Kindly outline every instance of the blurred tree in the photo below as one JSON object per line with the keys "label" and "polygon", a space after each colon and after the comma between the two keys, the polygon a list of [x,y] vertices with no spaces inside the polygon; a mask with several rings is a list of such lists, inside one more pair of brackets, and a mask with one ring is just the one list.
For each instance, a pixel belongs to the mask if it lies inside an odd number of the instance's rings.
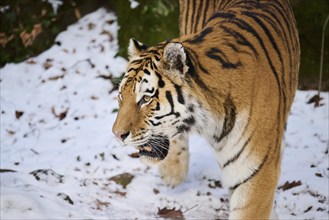
{"label": "blurred tree", "polygon": [[[329,14],[329,0],[291,0],[296,20],[299,33],[301,49],[301,59],[299,77],[299,89],[317,89],[319,77],[320,56],[321,52],[322,29],[326,18]],[[325,35],[325,45],[323,65],[323,74],[322,89],[328,91],[329,89],[329,29],[328,26]]]}
{"label": "blurred tree", "polygon": [[149,46],[154,45],[162,41],[168,40],[179,36],[178,22],[179,12],[179,4],[178,0],[138,0],[138,6],[132,9],[130,7],[130,0],[121,0],[119,1],[113,1],[109,4],[115,11],[118,17],[118,22],[120,27],[119,34],[119,42],[120,48],[118,54],[119,55],[127,58],[127,50],[130,38],[134,38],[139,41]]}

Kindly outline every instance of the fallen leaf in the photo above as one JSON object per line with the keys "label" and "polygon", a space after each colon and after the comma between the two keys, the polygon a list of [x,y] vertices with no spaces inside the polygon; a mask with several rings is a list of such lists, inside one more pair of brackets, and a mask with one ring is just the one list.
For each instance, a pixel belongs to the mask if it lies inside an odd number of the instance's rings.
{"label": "fallen leaf", "polygon": [[96,199],[95,203],[96,203],[97,210],[102,210],[102,206],[103,207],[107,208],[111,203],[107,202],[99,201],[101,200]]}
{"label": "fallen leaf", "polygon": [[139,156],[138,152],[134,152],[128,155],[132,158],[139,158]]}
{"label": "fallen leaf", "polygon": [[60,121],[64,119],[66,117],[68,110],[67,108],[64,112],[62,112],[59,114],[58,115],[55,111],[55,108],[53,107],[52,106],[51,111],[55,117],[59,119]]}
{"label": "fallen leaf", "polygon": [[159,194],[160,192],[158,189],[154,188],[153,190],[154,194]]}
{"label": "fallen leaf", "polygon": [[320,102],[323,98],[318,95],[320,94],[317,94],[315,95],[308,100],[307,104],[311,104],[314,103],[314,107],[318,107],[323,105],[324,104],[320,104]]}
{"label": "fallen leaf", "polygon": [[113,181],[117,184],[122,185],[123,188],[126,189],[127,185],[131,183],[131,182],[134,177],[134,176],[128,173],[124,173],[117,175],[110,178],[108,179]]}
{"label": "fallen leaf", "polygon": [[302,185],[301,181],[297,181],[296,183],[296,181],[290,182],[286,181],[283,185],[279,186],[278,189],[283,189],[281,190],[285,191],[292,188]]}
{"label": "fallen leaf", "polygon": [[36,62],[32,59],[30,59],[25,62],[28,64],[36,64]]}
{"label": "fallen leaf", "polygon": [[29,173],[34,176],[37,181],[47,182],[51,181],[49,182],[63,183],[63,180],[64,176],[60,174],[57,173],[51,169],[40,169],[36,170]]}
{"label": "fallen leaf", "polygon": [[6,129],[7,133],[12,136],[13,135],[17,132],[10,130]]}
{"label": "fallen leaf", "polygon": [[108,31],[106,30],[104,30],[99,34],[103,35],[107,35],[109,39],[110,42],[114,40],[112,39],[114,39],[112,34]]}
{"label": "fallen leaf", "polygon": [[97,26],[93,23],[91,22],[89,23],[88,24],[88,30],[91,30],[95,28]]}
{"label": "fallen leaf", "polygon": [[47,79],[52,81],[60,79],[64,77],[64,74],[62,75],[50,77]]}
{"label": "fallen leaf", "polygon": [[303,212],[305,213],[309,212],[313,207],[314,206],[310,206]]}
{"label": "fallen leaf", "polygon": [[15,111],[16,120],[17,119],[19,119],[24,113],[25,112],[19,111]]}
{"label": "fallen leaf", "polygon": [[222,188],[222,185],[220,180],[211,179],[207,180],[210,182],[208,185],[209,188]]}
{"label": "fallen leaf", "polygon": [[11,172],[17,172],[17,171],[9,169],[1,169],[0,167],[0,173]]}
{"label": "fallen leaf", "polygon": [[183,214],[181,210],[176,210],[175,208],[169,209],[165,207],[165,208],[160,209],[159,207],[158,210],[157,215],[162,218],[184,218]]}
{"label": "fallen leaf", "polygon": [[56,195],[69,203],[69,204],[73,205],[74,203],[72,200],[67,194],[63,193],[59,193]]}
{"label": "fallen leaf", "polygon": [[53,66],[53,64],[48,62],[45,62],[43,65],[43,66],[46,70]]}
{"label": "fallen leaf", "polygon": [[125,197],[126,196],[126,192],[122,192],[118,190],[117,190],[115,191],[114,192],[114,193],[120,196]]}
{"label": "fallen leaf", "polygon": [[319,177],[323,177],[321,173],[315,173],[315,176]]}

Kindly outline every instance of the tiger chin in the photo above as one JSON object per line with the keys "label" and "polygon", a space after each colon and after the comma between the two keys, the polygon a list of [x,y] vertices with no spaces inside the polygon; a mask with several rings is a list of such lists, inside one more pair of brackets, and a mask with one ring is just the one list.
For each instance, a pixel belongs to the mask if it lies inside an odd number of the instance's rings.
{"label": "tiger chin", "polygon": [[[159,43],[151,48],[131,38],[129,45],[129,60],[124,78],[120,84],[118,94],[119,110],[113,128],[113,132],[118,140],[124,145],[132,146],[138,149],[141,159],[150,163],[159,165],[160,175],[167,185],[176,186],[183,182],[187,175],[189,165],[188,138],[189,134],[196,133],[206,138],[211,146],[222,174],[222,183],[230,190],[230,219],[268,219],[272,210],[275,192],[280,173],[282,139],[286,122],[297,86],[297,77],[300,56],[297,29],[289,3],[285,0],[269,1],[259,1],[221,0],[218,7],[212,8],[216,4],[200,7],[209,9],[200,17],[206,17],[200,25],[190,17],[180,21],[187,24],[181,26],[182,37]],[[181,13],[186,12],[186,16],[197,13],[188,13],[189,1],[181,0]],[[208,1],[200,1],[199,4],[208,4]],[[190,9],[197,10],[198,6]]]}

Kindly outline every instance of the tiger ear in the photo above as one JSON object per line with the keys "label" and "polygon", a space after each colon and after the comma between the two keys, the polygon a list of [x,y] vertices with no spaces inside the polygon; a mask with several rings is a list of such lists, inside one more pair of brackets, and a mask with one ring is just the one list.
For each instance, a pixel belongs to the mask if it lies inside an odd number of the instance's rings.
{"label": "tiger ear", "polygon": [[177,80],[178,78],[181,82],[183,78],[184,77],[188,70],[188,65],[186,64],[187,60],[186,62],[187,57],[183,46],[181,43],[169,43],[164,47],[163,57],[162,61],[164,66],[164,69],[169,77],[173,77]]}
{"label": "tiger ear", "polygon": [[142,43],[141,43],[136,40],[132,38],[131,37],[129,44],[128,50],[129,58],[130,58],[134,56],[138,55],[146,50],[148,47]]}

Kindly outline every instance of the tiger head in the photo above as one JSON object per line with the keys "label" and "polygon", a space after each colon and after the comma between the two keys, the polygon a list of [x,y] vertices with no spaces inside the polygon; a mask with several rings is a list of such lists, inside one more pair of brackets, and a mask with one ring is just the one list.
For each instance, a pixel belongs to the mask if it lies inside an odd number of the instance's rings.
{"label": "tiger head", "polygon": [[118,140],[124,145],[129,145],[139,149],[139,153],[140,157],[156,163],[162,160],[167,156],[170,146],[170,140],[182,133],[188,131],[190,126],[194,123],[194,119],[190,113],[194,111],[190,104],[185,101],[189,94],[182,90],[186,83],[185,76],[189,69],[187,56],[181,43],[165,42],[149,48],[135,40],[131,38],[128,50],[130,57],[126,73],[120,84],[118,97],[119,103],[119,109],[116,120],[113,126],[113,132]]}

